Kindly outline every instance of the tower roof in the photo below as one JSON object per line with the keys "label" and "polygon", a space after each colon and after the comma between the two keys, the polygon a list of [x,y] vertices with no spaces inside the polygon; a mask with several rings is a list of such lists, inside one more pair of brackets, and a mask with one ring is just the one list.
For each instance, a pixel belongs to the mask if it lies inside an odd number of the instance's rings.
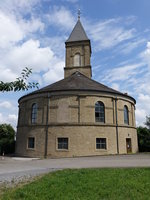
{"label": "tower roof", "polygon": [[83,41],[88,40],[89,40],[83,27],[80,21],[80,20],[79,18],[75,26],[68,39],[66,42]]}

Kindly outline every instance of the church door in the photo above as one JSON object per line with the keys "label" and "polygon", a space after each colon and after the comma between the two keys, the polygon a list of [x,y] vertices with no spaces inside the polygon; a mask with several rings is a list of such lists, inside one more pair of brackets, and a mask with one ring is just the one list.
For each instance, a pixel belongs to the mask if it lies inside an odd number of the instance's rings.
{"label": "church door", "polygon": [[127,153],[132,153],[131,139],[132,138],[126,138],[126,145]]}

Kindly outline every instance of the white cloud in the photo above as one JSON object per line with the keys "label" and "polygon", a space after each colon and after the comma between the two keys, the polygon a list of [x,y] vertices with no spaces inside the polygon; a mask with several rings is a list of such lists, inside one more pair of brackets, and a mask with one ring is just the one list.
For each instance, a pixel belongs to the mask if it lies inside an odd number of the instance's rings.
{"label": "white cloud", "polygon": [[136,126],[144,126],[144,122],[146,122],[144,120],[146,116],[146,112],[145,109],[139,108],[137,106],[136,112],[135,110],[136,118]]}
{"label": "white cloud", "polygon": [[117,48],[116,47],[115,51],[118,55],[118,53],[124,54],[128,54],[132,52],[132,51],[136,49],[140,46],[143,45],[146,40],[147,39],[141,38],[136,38],[135,40],[127,42],[124,44],[123,44]]}
{"label": "white cloud", "polygon": [[44,24],[39,18],[31,17],[30,19],[26,20],[23,18],[21,18],[17,19],[15,15],[12,14],[12,15],[4,13],[1,10],[0,12],[0,39],[1,37],[0,44],[0,50],[1,48],[4,52],[4,48],[6,48],[6,50],[19,42],[20,42],[26,38],[29,34],[33,34],[34,32],[38,31],[42,32],[44,29]]}
{"label": "white cloud", "polygon": [[[5,81],[10,81],[15,80],[17,76],[19,76],[22,68],[31,66],[33,68],[37,71],[41,70],[44,66],[46,71],[49,64],[50,59],[53,55],[53,52],[47,47],[40,48],[40,42],[37,40],[27,40],[27,36],[32,34],[37,31],[43,31],[44,29],[44,25],[40,20],[40,19],[32,17],[30,19],[26,20],[22,17],[17,18],[16,13],[11,13],[3,12],[2,10],[6,11],[8,7],[10,1],[6,1],[5,4],[0,2],[0,39],[1,37],[0,44],[0,69],[1,71],[0,76],[0,80]],[[24,5],[29,6],[31,3],[24,1],[20,1],[23,3],[20,3],[16,0],[13,2],[18,4],[17,6],[23,7]],[[9,7],[14,6],[13,4]]]}
{"label": "white cloud", "polygon": [[150,114],[150,105],[149,107],[150,101],[150,95],[141,93],[138,95],[137,101],[137,105],[136,108],[137,106],[136,113],[137,124],[138,126],[140,125],[144,125],[145,119],[146,121],[146,116],[149,116]]}
{"label": "white cloud", "polygon": [[0,107],[8,109],[12,107],[12,104],[8,101],[2,101],[4,102],[0,102]]}
{"label": "white cloud", "polygon": [[[38,78],[36,81],[40,81],[41,84],[43,79],[39,79],[39,76],[37,73],[53,70],[53,65],[61,62],[57,57],[59,55],[55,55],[54,51],[57,52],[55,48],[59,49],[59,52],[62,51],[62,46],[61,49],[59,44],[58,46],[58,41],[59,37],[55,37],[55,42],[50,42],[49,45],[53,47],[53,51],[49,46],[48,48],[48,43],[41,47],[41,43],[38,39],[33,39],[38,32],[43,32],[45,27],[44,23],[42,22],[40,18],[35,18],[32,13],[31,17],[27,19],[23,17],[22,12],[18,18],[17,12],[21,12],[21,10],[29,7],[30,9],[35,4],[36,0],[28,1],[22,1],[14,0],[14,4],[6,0],[5,4],[0,1],[0,30],[1,28],[0,36],[3,40],[0,40],[0,68],[1,72],[0,76],[0,80],[5,81],[12,81],[16,79],[20,74],[23,68],[28,67],[32,68],[36,75],[33,74],[33,79]],[[66,11],[65,8],[61,8],[59,13],[55,13],[58,18],[65,13],[67,24],[71,14],[67,9]],[[61,72],[63,70],[57,70],[53,78],[58,80],[59,76],[62,77]],[[16,9],[14,5],[20,10],[15,13],[15,9]],[[64,54],[61,54],[61,58],[64,58]],[[13,11],[9,13],[10,9]],[[59,22],[61,23],[61,17]],[[27,39],[30,37],[32,39]],[[45,79],[48,80],[48,78]]]}
{"label": "white cloud", "polygon": [[29,82],[31,80],[33,82],[38,82],[40,87],[41,86],[43,85],[43,79],[40,73],[33,73],[29,79]]}
{"label": "white cloud", "polygon": [[6,120],[8,120],[10,124],[16,124],[17,123],[17,119],[18,119],[17,115],[13,114],[9,114],[8,117],[8,119]]}
{"label": "white cloud", "polygon": [[146,50],[140,54],[140,57],[144,60],[147,65],[148,65],[150,71],[150,42],[148,41],[147,43]]}
{"label": "white cloud", "polygon": [[0,76],[0,80],[5,82],[9,82],[15,80],[17,78],[18,74],[17,73],[13,71],[13,68],[11,69],[8,68],[4,65],[0,63],[0,72],[1,70]]}
{"label": "white cloud", "polygon": [[[0,77],[2,81],[8,81],[8,78],[12,78],[15,76],[12,70],[16,72],[20,73],[21,69],[26,67],[30,67],[31,68],[36,72],[45,71],[49,68],[54,55],[50,48],[49,47],[41,48],[40,46],[40,42],[37,40],[29,40],[27,41],[21,45],[16,46],[14,47],[9,51],[7,53],[0,61],[1,70],[3,68],[2,73],[3,71],[3,76]],[[8,76],[7,72],[9,72],[9,76]]]}
{"label": "white cloud", "polygon": [[22,19],[19,21],[18,22],[20,26],[21,30],[23,30],[23,31],[26,35],[30,33],[33,33],[37,31],[43,32],[43,31],[45,27],[44,23],[40,20],[42,19],[32,17],[30,20],[26,20]]}
{"label": "white cloud", "polygon": [[139,94],[139,93],[143,93],[149,95],[150,95],[150,42],[147,42],[147,45],[145,50],[139,54],[139,61],[140,59],[143,63],[143,66],[141,72],[142,72],[141,75],[138,71],[137,75],[137,79],[136,84],[134,84],[135,91]]}
{"label": "white cloud", "polygon": [[43,76],[43,80],[44,78],[45,83],[49,84],[59,80],[63,78],[64,74],[63,68],[65,64],[63,61],[58,61],[57,59],[55,63]]}
{"label": "white cloud", "polygon": [[64,7],[54,7],[54,10],[50,13],[52,14],[47,15],[47,17],[49,21],[49,23],[55,25],[55,26],[59,26],[59,28],[63,28],[63,30],[71,30],[74,25],[75,25],[75,19],[70,11]]}
{"label": "white cloud", "polygon": [[144,76],[138,79],[137,84],[136,86],[135,84],[135,89],[137,90],[135,90],[137,93],[142,92],[146,94],[150,95],[150,81],[149,76],[150,78],[150,73],[148,73],[147,76]]}
{"label": "white cloud", "polygon": [[17,119],[18,119],[17,115],[13,114],[3,115],[5,114],[0,113],[0,124],[6,123],[7,124],[11,124],[14,128],[15,129],[16,129]]}
{"label": "white cloud", "polygon": [[111,89],[112,88],[118,91],[120,90],[119,86],[120,85],[116,83],[112,83]]}
{"label": "white cloud", "polygon": [[41,44],[44,46],[48,46],[47,45],[51,48],[51,50],[56,53],[54,54],[60,58],[66,59],[65,58],[65,47],[64,43],[66,39],[67,38],[63,35],[59,36],[49,37],[47,37],[41,40]]}
{"label": "white cloud", "polygon": [[[150,103],[150,95],[140,93],[138,97],[138,99],[141,103],[142,101],[142,106],[147,105],[145,106],[147,107]],[[143,104],[144,101],[144,105]],[[150,109],[149,108],[149,110],[150,110]]]}
{"label": "white cloud", "polygon": [[124,27],[124,25],[123,21],[125,21],[125,19],[117,18],[113,18],[115,19],[111,19],[95,23],[92,23],[86,22],[87,24],[87,28],[90,34],[90,36],[93,40],[95,43],[96,50],[100,50],[107,49],[111,48],[126,40],[133,38],[135,31],[135,29],[133,28],[129,29],[131,28]]}
{"label": "white cloud", "polygon": [[107,74],[104,78],[103,80],[109,82],[109,83],[115,81],[121,81],[126,80],[133,76],[134,75],[138,74],[137,73],[137,70],[142,67],[142,64],[144,63],[139,63],[137,64],[127,65],[115,68],[111,69],[113,70],[108,70],[106,74]]}
{"label": "white cloud", "polygon": [[3,0],[5,1],[0,1],[0,9],[7,13],[16,13],[14,14],[18,16],[19,14],[28,13],[32,12],[32,11],[37,4],[39,7],[40,3],[40,0]]}
{"label": "white cloud", "polygon": [[16,21],[13,17],[14,16],[10,17],[6,15],[0,11],[0,39],[1,37],[0,42],[0,48],[5,48],[15,43],[16,42],[18,42],[22,40],[24,36],[24,34],[20,27]]}

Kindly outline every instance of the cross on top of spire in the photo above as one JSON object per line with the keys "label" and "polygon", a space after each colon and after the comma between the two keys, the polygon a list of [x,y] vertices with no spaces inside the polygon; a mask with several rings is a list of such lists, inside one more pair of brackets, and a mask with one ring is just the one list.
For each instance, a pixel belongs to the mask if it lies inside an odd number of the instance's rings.
{"label": "cross on top of spire", "polygon": [[80,20],[80,13],[81,15],[80,10],[79,8],[78,13],[78,18],[77,22],[70,35],[67,41],[66,42],[66,43],[70,42],[81,41],[89,41],[89,40],[83,27]]}
{"label": "cross on top of spire", "polygon": [[80,9],[78,9],[78,18],[80,21],[80,13],[81,15]]}

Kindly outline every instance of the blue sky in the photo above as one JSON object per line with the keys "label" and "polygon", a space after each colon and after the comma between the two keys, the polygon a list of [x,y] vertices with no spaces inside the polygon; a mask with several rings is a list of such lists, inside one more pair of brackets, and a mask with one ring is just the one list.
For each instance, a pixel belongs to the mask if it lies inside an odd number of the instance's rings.
{"label": "blue sky", "polygon": [[[91,60],[93,76],[92,78],[106,85],[122,92],[126,92],[137,100],[136,109],[136,118],[137,126],[142,125],[145,120],[145,116],[150,114],[150,21],[150,11],[149,13],[150,4],[150,0],[60,0],[2,0],[0,4],[0,80],[7,81],[12,81],[19,76],[23,68],[27,67],[32,68],[33,72],[29,80],[39,82],[40,88],[46,85],[50,84],[63,78],[63,68],[65,65],[65,47],[64,42],[69,36],[77,20],[77,11],[80,7],[81,13],[81,21],[91,42],[92,48],[92,55]],[[15,128],[17,124],[18,104],[17,102],[19,97],[30,92],[5,92],[0,94],[0,123],[11,123]]]}

